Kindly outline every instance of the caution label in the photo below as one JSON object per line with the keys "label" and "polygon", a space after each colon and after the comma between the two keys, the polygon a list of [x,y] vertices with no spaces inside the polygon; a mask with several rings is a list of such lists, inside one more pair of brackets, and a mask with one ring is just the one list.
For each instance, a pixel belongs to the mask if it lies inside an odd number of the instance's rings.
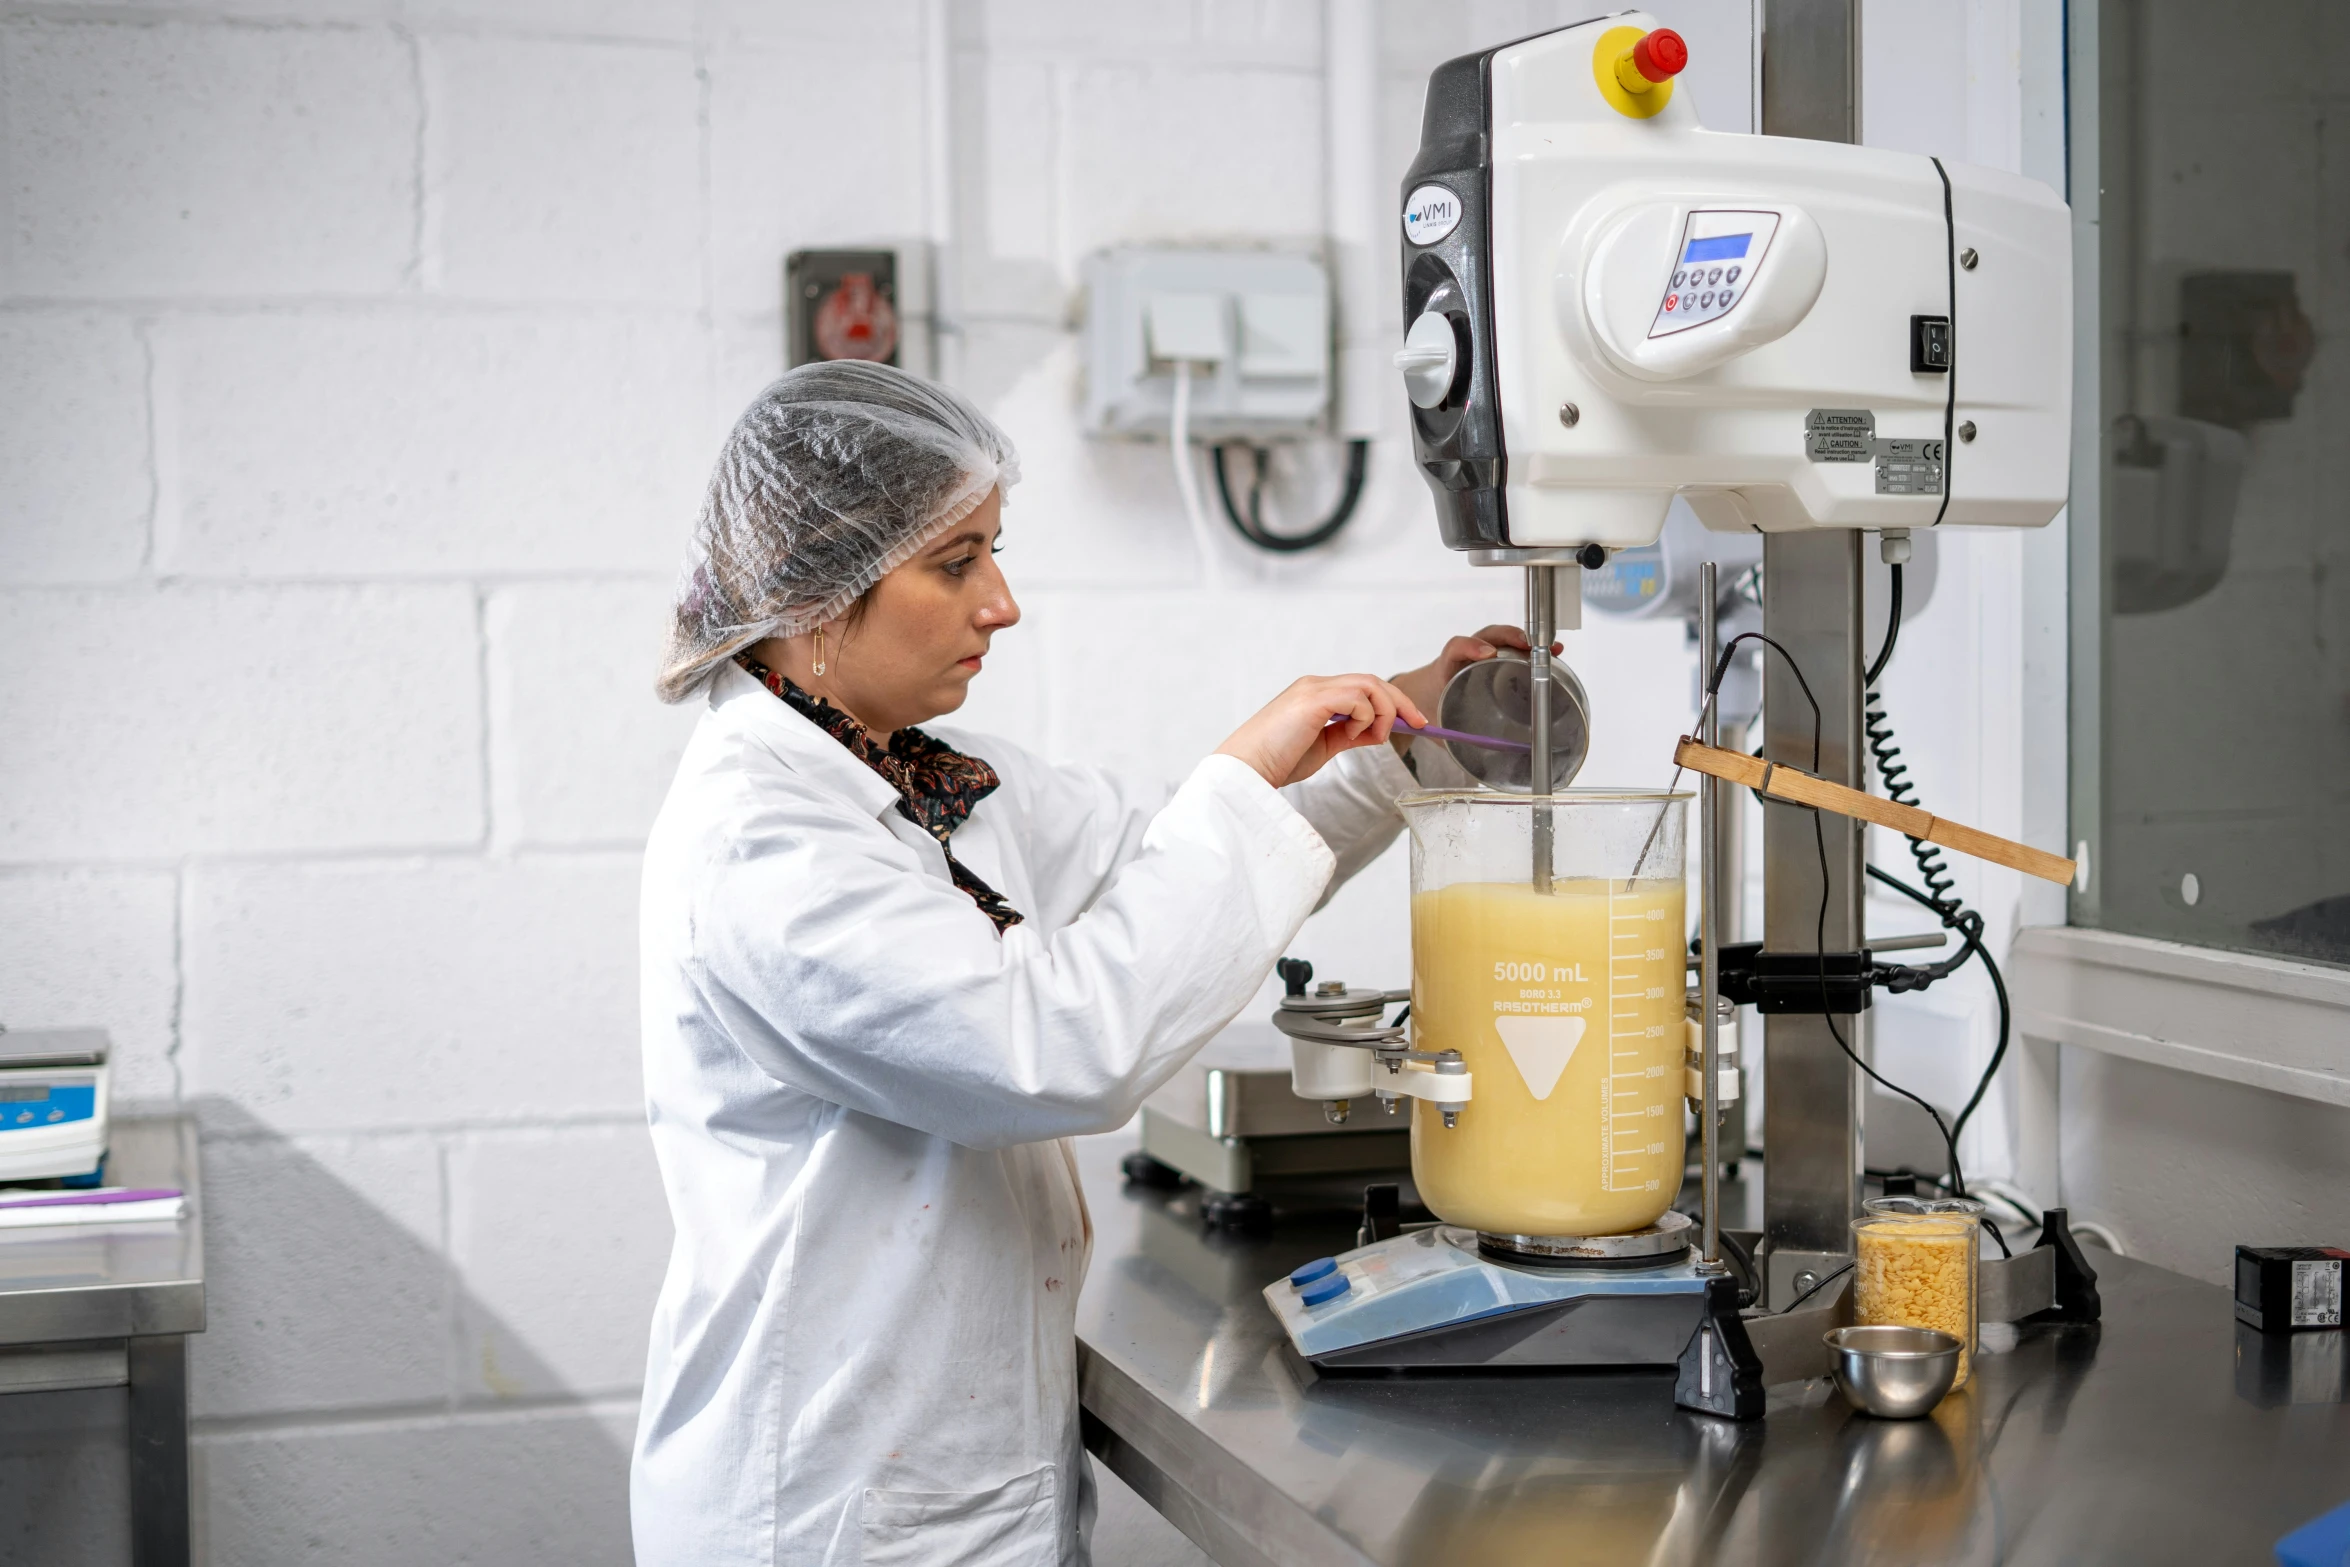
{"label": "caution label", "polygon": [[1875,454],[1875,425],[1873,412],[1866,409],[1813,409],[1807,413],[1805,421],[1805,446],[1808,459],[1815,462],[1870,462]]}

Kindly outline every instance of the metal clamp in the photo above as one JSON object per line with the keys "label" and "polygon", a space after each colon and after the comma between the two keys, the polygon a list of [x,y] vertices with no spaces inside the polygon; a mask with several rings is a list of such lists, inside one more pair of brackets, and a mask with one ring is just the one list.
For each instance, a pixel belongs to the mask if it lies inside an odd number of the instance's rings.
{"label": "metal clamp", "polygon": [[1458,1050],[1420,1051],[1411,1047],[1407,1024],[1383,1024],[1379,1019],[1386,1006],[1409,1001],[1409,992],[1356,990],[1327,983],[1317,993],[1286,996],[1272,1017],[1277,1029],[1295,1042],[1366,1050],[1373,1056],[1373,1092],[1383,1101],[1411,1098],[1429,1101],[1441,1110],[1446,1127],[1456,1126],[1460,1107],[1472,1098],[1473,1080]]}

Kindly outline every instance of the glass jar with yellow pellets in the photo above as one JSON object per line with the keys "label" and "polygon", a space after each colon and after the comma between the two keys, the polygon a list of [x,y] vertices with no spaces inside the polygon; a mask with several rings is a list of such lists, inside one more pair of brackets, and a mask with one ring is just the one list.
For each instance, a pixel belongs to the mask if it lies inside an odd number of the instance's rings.
{"label": "glass jar with yellow pellets", "polygon": [[1983,1203],[1965,1198],[1934,1199],[1895,1197],[1868,1200],[1863,1217],[1852,1222],[1855,1244],[1854,1321],[1862,1325],[1893,1325],[1941,1330],[1958,1338],[1962,1346],[1954,1388],[1966,1386],[1977,1341],[1977,1288]]}

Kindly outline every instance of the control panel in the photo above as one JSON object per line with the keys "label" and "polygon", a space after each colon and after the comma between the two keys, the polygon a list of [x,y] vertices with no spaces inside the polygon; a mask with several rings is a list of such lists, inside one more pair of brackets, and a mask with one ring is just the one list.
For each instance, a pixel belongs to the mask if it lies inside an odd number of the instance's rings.
{"label": "control panel", "polygon": [[1648,337],[1662,338],[1723,317],[1742,299],[1764,259],[1781,219],[1776,212],[1757,210],[1698,210],[1688,214]]}

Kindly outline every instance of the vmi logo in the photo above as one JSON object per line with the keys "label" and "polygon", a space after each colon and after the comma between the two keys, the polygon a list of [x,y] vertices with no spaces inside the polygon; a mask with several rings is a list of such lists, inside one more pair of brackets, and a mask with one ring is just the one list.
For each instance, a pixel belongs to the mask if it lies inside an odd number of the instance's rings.
{"label": "vmi logo", "polygon": [[1421,246],[1434,244],[1449,235],[1458,224],[1463,214],[1461,200],[1454,192],[1440,185],[1429,184],[1416,188],[1406,202],[1403,215],[1404,232],[1409,243]]}

